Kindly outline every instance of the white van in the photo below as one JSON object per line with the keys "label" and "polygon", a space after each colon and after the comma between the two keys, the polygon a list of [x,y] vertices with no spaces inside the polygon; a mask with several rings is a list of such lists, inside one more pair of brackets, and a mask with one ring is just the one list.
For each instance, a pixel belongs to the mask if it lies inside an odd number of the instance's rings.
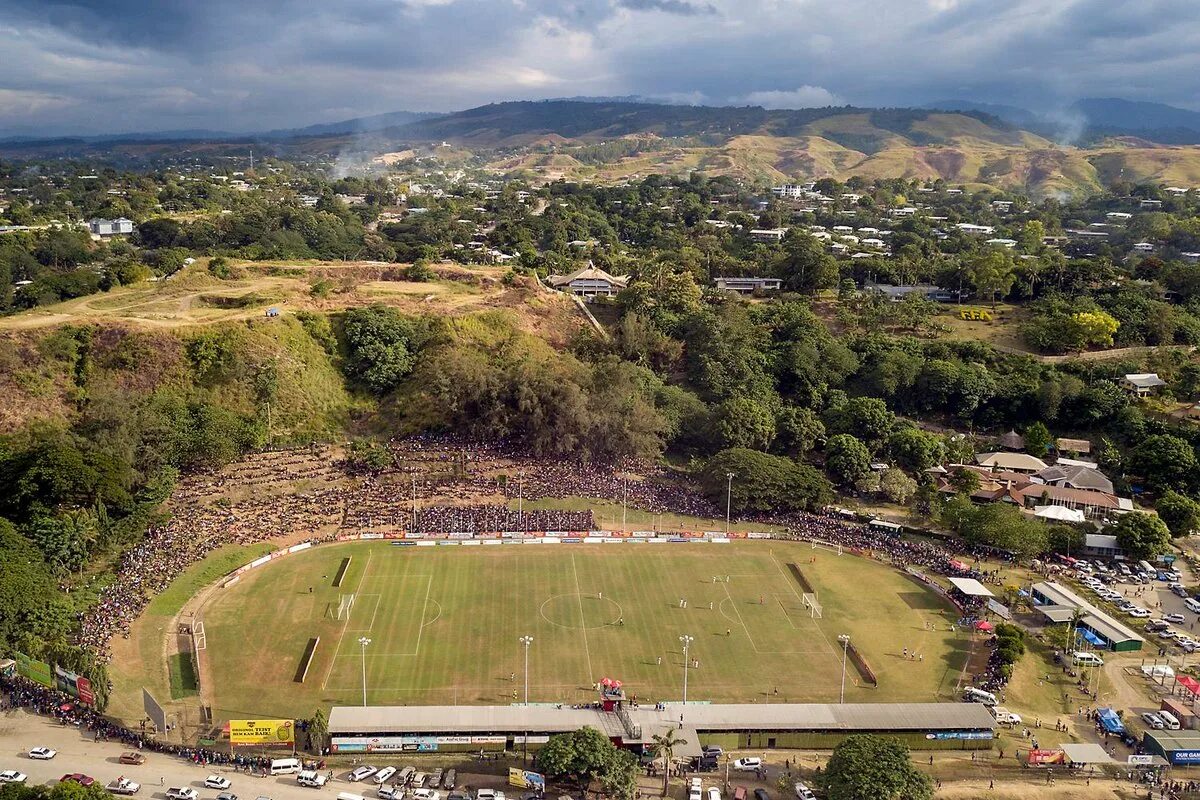
{"label": "white van", "polygon": [[270,766],[270,774],[274,775],[299,773],[302,768],[300,760],[293,758],[286,758],[272,760]]}
{"label": "white van", "polygon": [[357,794],[346,792],[339,792],[337,796],[336,800],[366,800],[363,796]]}
{"label": "white van", "polygon": [[1104,660],[1100,657],[1093,653],[1081,651],[1073,653],[1073,663],[1078,666],[1095,666],[1099,667],[1104,665]]}
{"label": "white van", "polygon": [[1192,597],[1184,598],[1184,604],[1186,608],[1194,613],[1200,614],[1200,601]]}
{"label": "white van", "polygon": [[1142,560],[1138,562],[1138,566],[1141,572],[1152,576],[1156,574],[1157,570],[1146,560]]}
{"label": "white van", "polygon": [[988,706],[995,706],[997,703],[997,698],[993,693],[973,687],[967,687],[963,693],[963,701],[981,703]]}
{"label": "white van", "polygon": [[1156,712],[1160,718],[1164,721],[1166,729],[1171,730],[1181,730],[1181,724],[1177,717],[1165,710],[1161,710]]}

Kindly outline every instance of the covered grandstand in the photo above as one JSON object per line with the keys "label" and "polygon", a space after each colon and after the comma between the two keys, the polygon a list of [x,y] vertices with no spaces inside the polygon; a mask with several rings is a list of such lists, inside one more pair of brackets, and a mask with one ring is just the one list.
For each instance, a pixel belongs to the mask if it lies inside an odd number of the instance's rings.
{"label": "covered grandstand", "polygon": [[577,708],[565,705],[451,706],[334,706],[329,717],[329,733],[334,752],[454,751],[507,750],[526,742],[531,749],[541,745],[551,735],[590,726],[601,731],[618,744],[639,750],[650,744],[652,737],[674,728],[698,750],[700,744],[719,745],[727,749],[827,748],[851,733],[883,733],[897,736],[915,748],[969,749],[990,747],[996,722],[985,707],[970,703],[822,704],[668,704],[630,706],[613,713],[596,706]]}
{"label": "covered grandstand", "polygon": [[1069,624],[1078,611],[1079,617],[1077,627],[1082,637],[1092,645],[1114,651],[1136,651],[1141,649],[1144,641],[1137,633],[1062,585],[1052,581],[1035,583],[1031,588],[1031,596],[1035,608],[1052,624]]}

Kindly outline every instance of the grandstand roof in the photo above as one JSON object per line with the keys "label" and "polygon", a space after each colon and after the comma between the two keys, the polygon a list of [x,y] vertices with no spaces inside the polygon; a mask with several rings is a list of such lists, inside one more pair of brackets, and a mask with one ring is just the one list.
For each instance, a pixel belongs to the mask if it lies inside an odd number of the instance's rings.
{"label": "grandstand roof", "polygon": [[976,579],[968,578],[950,577],[948,580],[954,587],[964,594],[971,597],[992,597],[995,595]]}
{"label": "grandstand roof", "polygon": [[[672,704],[658,710],[652,705],[628,710],[633,721],[641,726],[643,738],[677,725],[683,713],[686,725],[701,731],[766,730],[924,731],[929,730],[992,730],[996,722],[982,705],[968,703],[825,704]],[[329,716],[330,735],[354,734],[487,733],[534,731],[563,732],[591,726],[631,742],[617,717],[594,708],[580,709],[552,705],[504,706],[335,706]]]}

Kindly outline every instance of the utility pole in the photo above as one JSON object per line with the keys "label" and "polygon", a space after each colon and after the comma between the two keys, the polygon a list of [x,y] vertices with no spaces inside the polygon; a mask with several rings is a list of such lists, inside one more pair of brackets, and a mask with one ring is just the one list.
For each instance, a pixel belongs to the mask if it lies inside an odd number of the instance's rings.
{"label": "utility pole", "polygon": [[367,692],[366,669],[366,648],[371,643],[371,639],[366,637],[362,637],[358,640],[360,644],[362,652],[362,676],[363,698],[363,707],[367,706]]}
{"label": "utility pole", "polygon": [[736,476],[730,471],[727,475],[727,496],[726,519],[725,532],[727,536],[729,534],[730,522],[731,496],[732,479]]}
{"label": "utility pole", "polygon": [[[520,637],[519,641],[524,645],[524,705],[526,709],[523,713],[527,718],[527,710],[529,699],[529,648],[533,641],[533,637],[528,635]],[[523,742],[523,763],[527,762],[528,732],[527,728],[524,733]]]}
{"label": "utility pole", "polygon": [[694,641],[694,637],[687,635],[681,635],[679,639],[682,645],[684,661],[683,684],[683,699],[682,704],[686,707],[687,699],[688,672],[689,662],[689,650],[690,644]]}
{"label": "utility pole", "polygon": [[412,501],[412,513],[413,521],[412,528],[415,532],[418,527],[418,515],[416,489],[416,485],[415,472],[410,472],[412,491],[411,497]]}
{"label": "utility pole", "polygon": [[523,513],[523,474],[518,472],[518,484],[519,490],[518,509],[519,519],[522,531],[526,530],[525,529]]}
{"label": "utility pole", "polygon": [[846,672],[846,667],[848,647],[850,640],[850,635],[842,634],[837,637],[839,642],[843,644],[843,655],[841,667],[841,686],[839,703],[844,704]]}

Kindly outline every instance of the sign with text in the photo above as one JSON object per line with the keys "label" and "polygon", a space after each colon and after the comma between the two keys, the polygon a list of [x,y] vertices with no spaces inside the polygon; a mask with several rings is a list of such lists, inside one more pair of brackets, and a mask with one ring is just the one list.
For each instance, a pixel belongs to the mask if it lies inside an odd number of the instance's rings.
{"label": "sign with text", "polygon": [[290,745],[294,743],[295,728],[293,720],[230,720],[230,738],[231,744]]}

